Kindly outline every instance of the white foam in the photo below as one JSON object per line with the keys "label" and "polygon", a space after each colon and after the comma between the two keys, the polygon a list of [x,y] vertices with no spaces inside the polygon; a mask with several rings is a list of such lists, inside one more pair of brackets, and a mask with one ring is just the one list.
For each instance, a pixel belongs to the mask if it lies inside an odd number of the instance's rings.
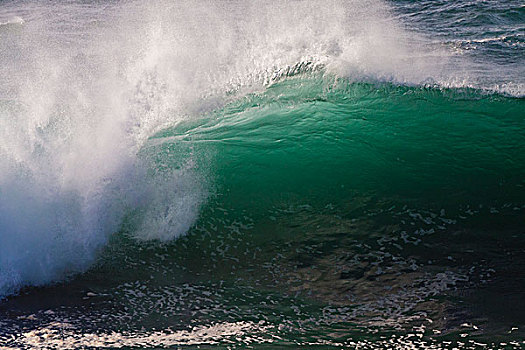
{"label": "white foam", "polygon": [[272,343],[273,339],[263,334],[273,327],[264,324],[264,322],[258,323],[242,321],[238,322],[227,322],[195,327],[189,330],[173,331],[161,331],[138,334],[129,333],[129,334],[115,332],[106,334],[80,334],[75,329],[71,330],[68,324],[55,323],[41,329],[21,333],[15,344],[25,347],[30,347],[36,349],[76,349],[86,347],[108,348],[135,347],[164,347],[210,345],[239,342],[246,345],[252,343]]}
{"label": "white foam", "polygon": [[7,19],[8,20],[2,21],[0,19],[0,26],[5,25],[21,25],[25,22],[23,18],[19,16],[13,16]]}

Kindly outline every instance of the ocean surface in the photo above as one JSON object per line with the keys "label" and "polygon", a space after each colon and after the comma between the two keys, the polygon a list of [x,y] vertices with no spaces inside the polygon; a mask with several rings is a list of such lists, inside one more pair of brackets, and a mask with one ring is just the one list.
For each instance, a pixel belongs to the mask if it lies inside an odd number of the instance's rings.
{"label": "ocean surface", "polygon": [[525,347],[525,4],[518,0],[200,1],[10,1],[0,0],[0,349],[154,348],[209,349],[353,349],[519,349]]}

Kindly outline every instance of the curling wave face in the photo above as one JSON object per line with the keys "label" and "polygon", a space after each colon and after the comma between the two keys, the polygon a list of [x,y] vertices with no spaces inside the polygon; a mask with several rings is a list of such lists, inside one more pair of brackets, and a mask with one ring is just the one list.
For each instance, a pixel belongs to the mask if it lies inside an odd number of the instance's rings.
{"label": "curling wave face", "polygon": [[[206,191],[199,176],[192,173],[191,167],[155,176],[158,171],[137,155],[144,141],[156,131],[212,109],[224,102],[226,93],[245,87],[256,88],[280,75],[287,66],[306,61],[310,64],[329,63],[332,56],[347,55],[363,72],[396,75],[395,67],[381,65],[376,69],[369,58],[381,59],[386,30],[374,25],[380,19],[388,20],[385,6],[379,2],[345,5],[335,2],[330,7],[311,2],[254,4],[201,2],[189,4],[160,2],[146,5],[135,3],[111,3],[104,7],[54,2],[45,4],[25,2],[3,4],[2,37],[1,73],[4,78],[1,89],[0,168],[1,210],[0,294],[6,295],[27,284],[43,284],[88,267],[111,233],[117,231],[124,215],[131,210],[144,212],[144,229],[139,230],[139,238],[170,239],[184,233],[195,219]],[[370,41],[380,48],[365,47]],[[398,31],[393,21],[388,27]],[[400,57],[404,49],[395,47]]]}
{"label": "curling wave face", "polygon": [[[0,13],[0,75],[4,77],[0,91],[0,296],[10,295],[26,285],[42,285],[89,268],[112,234],[129,226],[135,239],[168,241],[188,231],[199,217],[199,210],[223,179],[238,176],[238,188],[245,181],[254,181],[256,166],[247,174],[222,172],[223,158],[213,156],[217,150],[198,141],[202,134],[189,131],[190,147],[177,149],[175,158],[166,160],[164,152],[151,152],[152,144],[168,145],[157,136],[194,123],[209,123],[209,116],[223,108],[241,108],[240,121],[234,110],[215,115],[212,125],[200,126],[218,132],[211,139],[226,145],[236,141],[272,149],[274,141],[290,140],[322,157],[326,152],[308,136],[317,129],[320,134],[314,140],[337,144],[339,135],[353,135],[359,140],[359,125],[337,116],[324,120],[315,108],[333,108],[332,104],[308,102],[323,97],[325,92],[340,76],[351,88],[337,89],[335,107],[352,99],[360,109],[368,97],[375,94],[375,82],[391,84],[386,93],[377,93],[384,107],[402,100],[390,100],[388,95],[414,94],[432,100],[441,87],[469,87],[494,92],[494,82],[481,78],[467,59],[459,59],[452,51],[420,34],[406,31],[386,2],[372,1],[293,2],[156,2],[145,5],[137,2],[113,2],[106,5],[66,3],[6,2]],[[306,75],[303,89],[291,82],[297,102],[283,105],[314,116],[306,122],[287,114],[274,119],[283,126],[265,134],[259,125],[272,121],[272,114],[252,113],[244,98],[271,111],[274,100],[256,101],[259,92],[277,84],[268,94],[287,88],[286,81],[295,75]],[[482,101],[479,108],[506,108],[509,116],[521,108],[521,100],[482,97],[478,91]],[[313,184],[323,173],[324,164],[310,164],[296,157],[296,169],[308,171]],[[365,164],[367,159],[381,162],[379,154],[356,147],[350,157]],[[522,82],[503,82],[502,92],[523,96]],[[370,166],[365,187],[380,185],[379,170]],[[349,144],[342,142],[324,159],[337,161]],[[280,168],[262,170],[269,182],[283,180],[272,175]],[[419,90],[405,89],[398,86],[434,86],[427,95]],[[339,179],[349,175],[345,167],[327,187],[339,185]],[[391,123],[401,123],[400,131],[412,126],[401,115]],[[494,133],[500,136],[513,121],[504,121]],[[460,110],[461,101],[452,110],[442,110],[439,115]],[[507,142],[521,142],[520,132]],[[371,118],[362,111],[356,110],[356,116]],[[437,96],[437,103],[448,103],[446,98]],[[359,141],[376,145],[385,141]],[[278,149],[267,157],[277,156],[283,149]],[[352,175],[358,182],[364,173]],[[373,82],[363,88],[359,81]],[[323,183],[316,191],[326,190]],[[284,107],[279,98],[276,107]],[[277,196],[281,188],[272,191]]]}

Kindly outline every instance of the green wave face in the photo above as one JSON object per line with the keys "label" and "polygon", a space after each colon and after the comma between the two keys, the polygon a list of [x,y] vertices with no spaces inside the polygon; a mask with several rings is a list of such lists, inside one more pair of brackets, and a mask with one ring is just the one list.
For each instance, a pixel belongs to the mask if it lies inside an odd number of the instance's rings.
{"label": "green wave face", "polygon": [[[210,194],[192,230],[168,245],[137,243],[123,235],[115,237],[100,266],[84,278],[89,281],[118,269],[124,281],[137,277],[143,283],[110,287],[136,316],[132,328],[142,327],[147,309],[156,307],[159,295],[165,297],[166,315],[155,318],[155,326],[186,325],[187,319],[181,315],[192,312],[192,322],[228,322],[247,321],[260,322],[274,330],[262,332],[284,347],[310,343],[328,346],[364,344],[373,348],[386,346],[388,337],[419,333],[424,341],[417,346],[424,348],[433,344],[443,348],[469,340],[497,345],[502,331],[524,324],[522,302],[523,233],[525,161],[524,100],[472,90],[407,87],[378,83],[356,83],[313,72],[285,79],[259,92],[235,99],[224,108],[158,133],[142,151],[142,157],[153,162],[152,175],[189,166],[202,175]],[[188,295],[184,302],[169,299],[170,293]],[[518,341],[523,334],[515,331],[504,339]],[[173,286],[188,285],[203,289],[182,291]],[[133,233],[132,219],[122,231]],[[146,294],[136,298],[136,290]]]}
{"label": "green wave face", "polygon": [[[167,243],[139,239],[162,229],[163,221],[149,221],[145,228],[140,222],[153,213],[169,222],[171,213],[163,213],[165,202],[146,204],[145,212],[131,210],[118,234],[113,235],[94,268],[66,284],[38,290],[38,306],[32,308],[31,293],[3,305],[26,314],[38,314],[34,322],[40,333],[72,344],[163,347],[180,346],[279,348],[314,346],[328,349],[346,347],[380,348],[412,346],[416,348],[462,348],[475,342],[497,348],[506,342],[520,345],[524,320],[522,267],[525,263],[523,225],[525,206],[525,129],[524,100],[472,90],[396,86],[384,83],[357,83],[320,73],[306,73],[282,80],[257,93],[231,97],[231,102],[222,108],[158,133],[141,149],[140,156],[149,166],[151,182],[168,192],[167,199],[184,200],[188,189],[204,188],[209,195],[189,233]],[[162,179],[178,172],[194,179],[188,183],[177,181],[171,189]],[[55,331],[57,320],[69,323],[72,328]],[[16,321],[6,320],[6,329],[18,329]],[[33,332],[23,335],[22,342],[32,341]],[[71,306],[61,306],[65,299]],[[34,310],[57,310],[48,313]]]}
{"label": "green wave face", "polygon": [[181,160],[180,155],[194,154],[202,159],[200,167],[205,169],[220,200],[230,207],[261,214],[270,207],[283,204],[348,205],[357,194],[393,199],[402,203],[415,201],[422,207],[447,208],[468,205],[500,206],[508,203],[523,204],[525,165],[524,100],[468,90],[453,90],[358,83],[312,74],[288,79],[271,86],[262,93],[249,95],[196,121],[185,123],[156,135],[162,143],[144,152],[155,155],[160,165],[177,166]]}

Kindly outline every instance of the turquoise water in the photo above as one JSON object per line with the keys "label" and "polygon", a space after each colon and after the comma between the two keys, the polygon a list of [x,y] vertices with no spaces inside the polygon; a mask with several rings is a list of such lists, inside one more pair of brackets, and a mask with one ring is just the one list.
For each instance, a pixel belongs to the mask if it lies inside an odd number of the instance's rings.
{"label": "turquoise water", "polygon": [[[114,2],[103,8],[98,3],[0,3],[0,45],[7,49],[0,56],[7,78],[0,88],[0,297],[0,345],[10,348],[348,348],[521,348],[524,342],[525,104],[523,97],[523,6],[516,2],[372,2],[333,2],[333,10],[314,2],[253,4],[203,2],[196,4]],[[63,14],[61,21],[45,15],[55,10]]]}

